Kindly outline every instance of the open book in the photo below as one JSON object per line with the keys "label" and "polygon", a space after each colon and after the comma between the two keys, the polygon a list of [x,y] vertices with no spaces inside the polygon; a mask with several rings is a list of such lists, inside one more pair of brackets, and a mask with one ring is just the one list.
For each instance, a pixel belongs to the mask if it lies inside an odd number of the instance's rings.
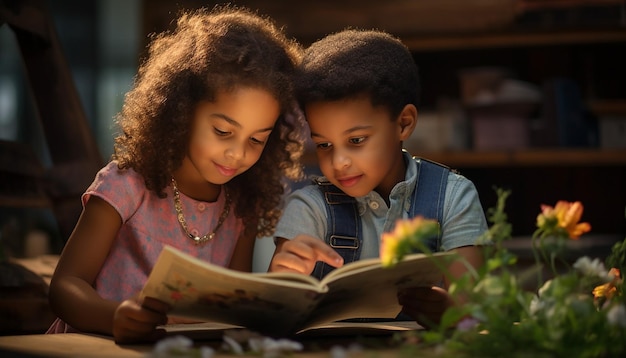
{"label": "open book", "polygon": [[382,268],[379,259],[366,259],[347,264],[334,270],[320,281],[311,276],[292,273],[252,273],[236,271],[205,262],[166,245],[160,255],[140,295],[154,297],[172,305],[170,315],[192,319],[241,326],[260,333],[277,336],[293,335],[310,328],[342,320],[356,318],[376,318],[392,320],[399,314],[401,307],[397,302],[397,290],[408,287],[440,285],[443,279],[441,267],[446,264],[446,258],[454,257],[449,253],[436,253],[429,256],[422,254],[409,255],[392,268]]}

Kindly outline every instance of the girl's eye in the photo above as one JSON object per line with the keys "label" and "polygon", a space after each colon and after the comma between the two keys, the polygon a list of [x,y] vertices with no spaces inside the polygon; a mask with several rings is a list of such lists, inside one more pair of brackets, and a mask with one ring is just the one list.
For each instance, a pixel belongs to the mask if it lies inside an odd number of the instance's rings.
{"label": "girl's eye", "polygon": [[327,149],[331,147],[331,143],[325,142],[321,142],[323,143],[317,143],[316,146],[319,149],[324,150],[322,149]]}
{"label": "girl's eye", "polygon": [[258,145],[264,145],[266,142],[266,140],[263,140],[252,137],[251,139],[250,137],[250,140],[253,144]]}
{"label": "girl's eye", "polygon": [[231,133],[227,131],[223,131],[219,129],[216,127],[214,127],[214,129],[215,133],[219,136],[226,136],[230,134]]}
{"label": "girl's eye", "polygon": [[362,136],[364,137],[360,137],[350,138],[349,141],[352,144],[359,144],[363,143],[366,139],[366,137]]}

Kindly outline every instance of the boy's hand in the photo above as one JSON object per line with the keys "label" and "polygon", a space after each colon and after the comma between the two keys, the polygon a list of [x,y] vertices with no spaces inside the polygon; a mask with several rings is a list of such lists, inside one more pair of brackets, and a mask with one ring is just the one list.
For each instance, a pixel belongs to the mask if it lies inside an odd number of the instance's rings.
{"label": "boy's hand", "polygon": [[341,267],[343,264],[343,258],[331,247],[321,240],[316,238],[305,235],[300,235],[290,240],[282,238],[277,238],[277,246],[268,271],[273,272],[293,272],[307,274],[311,274],[317,261],[322,261],[334,267]]}
{"label": "boy's hand", "polygon": [[142,303],[137,296],[122,302],[115,311],[113,319],[113,335],[116,343],[127,343],[147,341],[154,341],[162,337],[165,331],[155,329],[159,325],[166,324],[168,320],[167,313],[170,308],[166,303],[151,297],[145,297]]}
{"label": "boy's hand", "polygon": [[441,318],[446,309],[454,304],[454,302],[446,290],[440,287],[435,286],[431,287],[418,287],[406,289],[398,293],[398,303],[403,306],[402,312],[408,315],[417,321],[421,325],[426,328],[432,328],[440,323]]}

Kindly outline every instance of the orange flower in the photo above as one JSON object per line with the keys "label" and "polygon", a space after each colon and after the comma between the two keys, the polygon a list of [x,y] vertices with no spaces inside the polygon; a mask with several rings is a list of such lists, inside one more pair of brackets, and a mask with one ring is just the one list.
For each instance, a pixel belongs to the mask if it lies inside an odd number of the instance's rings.
{"label": "orange flower", "polygon": [[614,276],[612,281],[594,288],[593,293],[595,299],[605,298],[610,300],[616,294],[617,290],[616,286],[618,285],[621,280],[620,277],[620,272],[618,268],[613,268],[609,271],[609,275]]}
{"label": "orange flower", "polygon": [[[591,230],[590,224],[585,222],[579,223],[584,209],[582,204],[578,201],[573,203],[561,202],[562,211],[557,210],[557,216],[559,219],[559,226],[564,227],[569,234],[570,238],[577,239],[581,235]],[[559,203],[557,203],[558,208]]]}
{"label": "orange flower", "polygon": [[401,260],[403,256],[414,251],[415,248],[421,248],[422,241],[435,235],[439,232],[439,225],[436,220],[426,219],[421,216],[418,216],[411,219],[402,219],[397,221],[393,232],[389,232],[383,233],[381,239],[380,256],[382,265],[387,267],[392,266],[396,263]]}
{"label": "orange flower", "polygon": [[591,230],[590,224],[586,222],[580,223],[584,207],[579,201],[574,202],[558,201],[554,207],[546,205],[541,205],[542,212],[537,216],[537,226],[544,232],[553,235],[560,236],[565,234],[572,239],[578,239],[583,234]]}

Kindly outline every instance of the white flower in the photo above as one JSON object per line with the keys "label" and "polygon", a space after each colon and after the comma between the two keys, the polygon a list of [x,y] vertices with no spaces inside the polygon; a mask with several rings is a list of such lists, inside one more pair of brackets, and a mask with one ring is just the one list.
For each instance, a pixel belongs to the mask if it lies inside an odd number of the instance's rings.
{"label": "white flower", "polygon": [[620,326],[626,329],[626,308],[623,304],[619,304],[610,308],[610,309],[607,313],[607,319],[610,324],[616,326]]}
{"label": "white flower", "polygon": [[187,337],[180,335],[169,337],[163,339],[156,343],[151,356],[154,357],[168,357],[171,353],[175,353],[188,352],[193,346],[193,340]]}
{"label": "white flower", "polygon": [[547,280],[538,291],[538,295],[539,297],[543,296],[543,294],[549,290],[551,286],[552,282],[552,280]]}
{"label": "white flower", "polygon": [[201,358],[212,358],[215,352],[213,348],[205,346],[201,346],[203,347],[200,347],[200,352]]}
{"label": "white flower", "polygon": [[166,338],[156,343],[152,352],[147,355],[148,357],[155,358],[186,357],[196,357],[199,353],[201,358],[213,358],[215,351],[210,347],[203,346],[198,349],[193,349],[193,340],[187,337],[181,335],[175,336]]}
{"label": "white flower", "polygon": [[588,256],[584,256],[579,258],[574,264],[573,267],[586,276],[593,277],[598,277],[606,282],[610,281],[610,277],[603,263],[600,259],[596,258],[592,261]]}
{"label": "white flower", "polygon": [[235,354],[240,355],[244,354],[248,350],[257,353],[262,353],[264,358],[280,357],[285,353],[302,350],[304,346],[300,343],[286,339],[274,339],[269,337],[265,337],[255,332],[247,330],[229,330],[224,333],[223,338],[223,345],[225,349],[230,351]]}
{"label": "white flower", "polygon": [[347,358],[353,353],[358,355],[363,351],[363,347],[357,343],[353,343],[346,348],[340,345],[335,345],[331,347],[329,352],[331,358]]}
{"label": "white flower", "polygon": [[334,345],[336,346],[332,346],[329,353],[331,358],[347,358],[348,356],[348,354],[346,348],[343,347],[338,345]]}
{"label": "white flower", "polygon": [[529,311],[532,316],[535,316],[539,311],[543,310],[545,306],[545,301],[541,300],[539,296],[534,296],[531,301],[529,307]]}
{"label": "white flower", "polygon": [[303,350],[303,345],[301,343],[287,339],[274,339],[267,337],[261,338],[253,338],[249,339],[248,343],[250,348],[253,352],[258,352],[263,353],[263,356],[267,358],[278,357],[282,355],[282,353],[288,352],[299,351]]}
{"label": "white flower", "polygon": [[240,343],[231,337],[227,335],[223,335],[223,340],[224,344],[223,345],[227,350],[231,351],[235,354],[240,355],[244,353],[244,350]]}

